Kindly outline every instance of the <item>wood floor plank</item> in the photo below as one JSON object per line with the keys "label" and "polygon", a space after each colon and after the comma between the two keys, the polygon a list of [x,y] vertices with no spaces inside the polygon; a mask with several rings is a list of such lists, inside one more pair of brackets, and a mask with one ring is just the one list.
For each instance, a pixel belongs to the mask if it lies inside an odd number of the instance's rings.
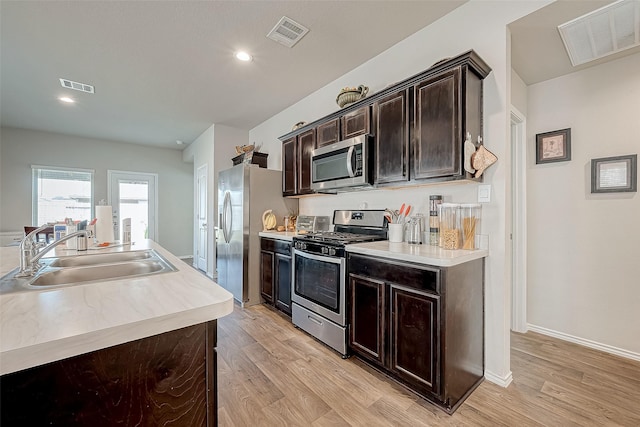
{"label": "wood floor plank", "polygon": [[[382,419],[393,420],[395,426],[429,426],[437,423],[440,425],[456,425],[452,420],[446,420],[437,416],[433,412],[427,411],[420,407],[416,407],[414,411],[407,411],[408,408],[404,409],[392,399],[383,396],[368,407],[371,413]],[[442,421],[451,421],[451,423],[444,423]],[[450,417],[445,414],[446,417]]]}
{"label": "wood floor plank", "polygon": [[347,427],[352,426],[348,423],[333,410],[323,416],[312,423],[312,427]]}
{"label": "wood floor plank", "polygon": [[603,425],[595,420],[579,408],[575,406],[557,399],[544,393],[540,390],[530,388],[524,383],[514,381],[512,387],[518,390],[521,398],[525,399],[538,408],[536,413],[542,414],[542,418],[549,419],[554,419],[558,422],[550,425],[561,425],[564,427],[576,426],[585,427]]}
{"label": "wood floor plank", "polygon": [[262,409],[267,425],[292,426],[307,426],[311,424],[310,418],[304,409],[292,401],[285,397],[277,401]]}
{"label": "wood floor plank", "polygon": [[359,404],[354,395],[356,390],[345,390],[337,386],[331,379],[324,375],[319,375],[314,365],[301,359],[291,364],[290,368],[295,375],[317,394],[322,397],[325,402],[346,421],[352,425],[369,425],[392,426],[392,421],[376,417],[369,412],[366,407]]}
{"label": "wood floor plank", "polygon": [[218,425],[222,426],[231,427],[236,427],[236,424],[234,423],[232,418],[227,411],[226,407],[220,407],[218,410]]}
{"label": "wood floor plank", "polygon": [[[561,362],[562,361],[571,366],[584,371],[594,368],[624,376],[629,379],[640,381],[640,371],[638,368],[638,362],[607,353],[568,342],[559,340],[533,332],[528,332],[527,340],[522,341],[523,346],[529,349],[533,353],[550,360]],[[521,334],[511,334],[514,336]]]}
{"label": "wood floor plank", "polygon": [[[258,401],[254,399],[242,383],[236,381],[231,377],[218,377],[218,399],[219,409],[224,409],[235,425],[240,427],[256,425],[256,420],[263,420],[262,408]],[[220,418],[219,425],[223,426],[222,421]]]}
{"label": "wood floor plank", "polygon": [[512,334],[511,362],[514,381],[507,389],[485,381],[479,386],[454,414],[450,415],[396,383],[355,357],[343,361],[339,354],[291,324],[290,319],[271,308],[260,305],[243,309],[236,305],[234,312],[218,321],[218,367],[219,423],[220,427],[343,426],[459,426],[464,427],[487,426],[635,426],[640,426],[640,363],[534,333]]}
{"label": "wood floor plank", "polygon": [[636,427],[640,425],[640,417],[618,406],[613,408],[609,405],[597,399],[593,399],[582,393],[578,394],[564,387],[551,383],[545,383],[542,392],[555,397],[560,400],[568,402],[595,417],[603,417],[607,424],[612,425],[631,426]]}
{"label": "wood floor plank", "polygon": [[[330,411],[331,409],[323,399],[307,387],[305,383],[301,381],[285,366],[277,362],[266,359],[264,357],[258,356],[255,363],[265,374],[272,381],[272,386],[279,389],[288,399],[291,404],[303,409],[302,413],[306,416],[306,420],[310,423]],[[254,356],[253,352],[250,357]]]}

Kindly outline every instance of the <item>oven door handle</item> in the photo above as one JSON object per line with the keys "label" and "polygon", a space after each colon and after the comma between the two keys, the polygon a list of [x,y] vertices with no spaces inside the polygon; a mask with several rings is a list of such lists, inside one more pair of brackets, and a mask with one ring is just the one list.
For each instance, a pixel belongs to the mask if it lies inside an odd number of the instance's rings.
{"label": "oven door handle", "polygon": [[336,264],[341,265],[343,262],[344,258],[336,258],[319,255],[312,254],[295,249],[294,250],[294,255],[306,258],[323,262],[327,262]]}
{"label": "oven door handle", "polygon": [[347,154],[346,160],[346,164],[347,170],[349,177],[353,178],[355,176],[352,165],[352,162],[354,150],[354,146],[353,145],[349,147]]}

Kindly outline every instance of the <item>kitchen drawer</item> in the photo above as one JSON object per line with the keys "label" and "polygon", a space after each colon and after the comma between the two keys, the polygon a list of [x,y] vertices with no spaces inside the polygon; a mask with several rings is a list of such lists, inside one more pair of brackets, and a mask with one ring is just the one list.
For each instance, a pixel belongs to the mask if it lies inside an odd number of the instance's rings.
{"label": "kitchen drawer", "polygon": [[388,283],[401,283],[403,286],[422,291],[440,294],[440,269],[435,267],[429,267],[420,265],[389,260],[385,260],[354,254],[350,254],[348,260],[348,273],[373,278],[384,281]]}
{"label": "kitchen drawer", "polygon": [[272,239],[264,237],[260,239],[261,243],[261,250],[273,252],[285,255],[291,255],[291,242],[283,240]]}

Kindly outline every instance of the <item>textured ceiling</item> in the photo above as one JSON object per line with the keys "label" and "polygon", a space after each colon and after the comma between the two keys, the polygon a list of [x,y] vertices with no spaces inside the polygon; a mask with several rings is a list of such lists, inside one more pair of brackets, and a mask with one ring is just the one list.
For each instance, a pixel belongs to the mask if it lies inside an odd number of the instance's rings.
{"label": "textured ceiling", "polygon": [[[453,10],[465,1],[172,1],[158,2],[136,1],[4,1],[0,2],[1,25],[0,70],[1,124],[5,126],[39,130],[179,149],[175,140],[191,142],[213,123],[226,125],[248,130]],[[291,50],[265,38],[283,14],[310,28],[310,32]],[[59,77],[96,86],[94,95],[61,88]],[[252,63],[239,63],[232,58],[233,52],[242,47],[255,55]],[[62,105],[56,98],[63,95],[75,97],[77,104]]]}

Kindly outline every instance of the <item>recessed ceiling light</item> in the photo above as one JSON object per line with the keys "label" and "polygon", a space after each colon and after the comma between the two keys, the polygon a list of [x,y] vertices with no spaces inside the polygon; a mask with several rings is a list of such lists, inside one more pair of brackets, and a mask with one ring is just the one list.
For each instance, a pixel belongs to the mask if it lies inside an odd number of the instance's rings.
{"label": "recessed ceiling light", "polygon": [[252,60],[252,56],[246,52],[242,51],[239,51],[235,53],[236,60],[237,59],[241,61],[247,62]]}
{"label": "recessed ceiling light", "polygon": [[63,102],[68,103],[75,103],[75,100],[71,98],[67,97],[59,97],[58,99]]}
{"label": "recessed ceiling light", "polygon": [[181,140],[176,140],[176,144],[178,145],[182,145],[185,143]]}

